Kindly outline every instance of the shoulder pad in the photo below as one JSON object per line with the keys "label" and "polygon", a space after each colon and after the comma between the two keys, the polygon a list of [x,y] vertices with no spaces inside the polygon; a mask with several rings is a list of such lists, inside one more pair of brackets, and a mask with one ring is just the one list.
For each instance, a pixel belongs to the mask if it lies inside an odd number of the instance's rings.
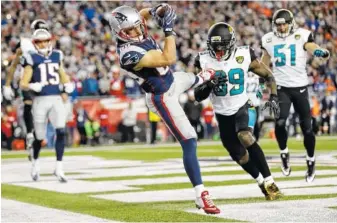
{"label": "shoulder pad", "polygon": [[32,57],[32,52],[30,53],[24,53],[20,58],[20,64],[24,67],[28,65],[33,66],[34,64]]}

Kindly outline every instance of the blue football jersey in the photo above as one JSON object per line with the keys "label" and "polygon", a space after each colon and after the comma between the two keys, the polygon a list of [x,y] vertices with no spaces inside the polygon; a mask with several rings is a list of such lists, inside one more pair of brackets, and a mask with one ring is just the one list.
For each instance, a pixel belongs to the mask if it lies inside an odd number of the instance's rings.
{"label": "blue football jersey", "polygon": [[24,67],[28,65],[32,66],[33,72],[32,77],[30,83],[34,83],[38,82],[44,85],[41,91],[35,94],[38,96],[57,95],[61,94],[60,85],[60,81],[59,70],[63,56],[62,52],[58,50],[54,50],[48,55],[50,56],[45,56],[36,52],[31,51],[22,55],[21,60],[21,65]]}
{"label": "blue football jersey", "polygon": [[147,68],[143,68],[137,71],[133,70],[133,69],[147,52],[151,50],[161,50],[157,43],[156,43],[152,37],[149,37],[140,42],[120,44],[117,45],[117,51],[119,55],[120,59],[120,63],[122,68],[129,72],[129,76],[136,80],[145,92],[157,94],[161,94],[166,92],[170,87],[174,79],[173,75],[169,67]]}

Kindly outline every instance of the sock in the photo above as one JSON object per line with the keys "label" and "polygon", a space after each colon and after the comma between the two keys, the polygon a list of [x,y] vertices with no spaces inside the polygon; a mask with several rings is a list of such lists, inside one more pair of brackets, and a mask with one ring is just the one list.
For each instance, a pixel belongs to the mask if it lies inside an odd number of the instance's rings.
{"label": "sock", "polygon": [[197,157],[196,150],[197,142],[195,138],[191,138],[193,139],[184,140],[180,141],[183,151],[183,161],[185,169],[186,172],[193,186],[204,184],[202,182],[199,164]]}
{"label": "sock", "polygon": [[258,184],[258,185],[262,185],[264,183],[264,179],[261,173],[260,172],[257,178],[255,178],[255,179]]}
{"label": "sock", "polygon": [[270,184],[274,183],[274,180],[272,176],[269,176],[264,179],[266,184],[266,185],[270,185]]}
{"label": "sock", "polygon": [[253,179],[256,179],[258,177],[259,173],[259,171],[256,165],[249,156],[249,159],[247,163],[243,164],[239,164],[245,171],[251,175]]}
{"label": "sock", "polygon": [[56,161],[56,172],[63,171],[63,168],[62,161]]}
{"label": "sock", "polygon": [[201,193],[204,191],[205,191],[204,185],[202,184],[198,185],[193,188],[195,189],[196,197],[201,197]]}
{"label": "sock", "polygon": [[32,108],[32,105],[28,104],[24,104],[24,115],[23,113],[24,118],[25,126],[26,124],[27,133],[31,133],[33,130],[33,123],[32,110],[31,112]]}
{"label": "sock", "polygon": [[63,156],[64,152],[65,142],[65,129],[63,128],[58,128],[60,129],[56,129],[56,138],[55,147],[57,159],[57,161],[62,161]]}
{"label": "sock", "polygon": [[308,161],[314,162],[315,160],[315,156],[311,157],[310,158],[307,154],[306,159]]}
{"label": "sock", "polygon": [[285,125],[286,120],[281,119],[279,120],[278,120],[275,126],[275,134],[280,150],[284,150],[287,146],[287,144],[288,134],[286,130]]}
{"label": "sock", "polygon": [[287,146],[284,150],[280,150],[281,155],[282,154],[285,153],[289,153],[288,147]]}
{"label": "sock", "polygon": [[35,139],[33,143],[33,156],[34,160],[37,160],[39,156],[39,153],[41,149],[41,146],[42,140]]}
{"label": "sock", "polygon": [[263,176],[265,178],[272,175],[271,174],[271,173],[268,165],[264,154],[260,146],[255,142],[248,148],[247,149],[251,158],[256,165],[259,171]]}
{"label": "sock", "polygon": [[307,153],[307,154],[309,157],[313,157],[314,156],[315,144],[315,134],[314,136],[313,132],[311,132],[307,134],[304,134],[304,145],[306,149]]}

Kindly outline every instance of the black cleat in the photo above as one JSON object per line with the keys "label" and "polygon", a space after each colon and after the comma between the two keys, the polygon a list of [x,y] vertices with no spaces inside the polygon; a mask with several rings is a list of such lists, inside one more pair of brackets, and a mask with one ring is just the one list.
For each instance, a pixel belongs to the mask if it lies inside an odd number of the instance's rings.
{"label": "black cleat", "polygon": [[291,168],[289,163],[289,159],[290,157],[289,153],[281,153],[280,155],[282,163],[281,168],[283,175],[288,176],[289,176],[291,172]]}
{"label": "black cleat", "polygon": [[305,176],[307,182],[310,183],[315,179],[315,161],[308,161],[307,159],[306,163],[307,161],[307,165],[308,169]]}

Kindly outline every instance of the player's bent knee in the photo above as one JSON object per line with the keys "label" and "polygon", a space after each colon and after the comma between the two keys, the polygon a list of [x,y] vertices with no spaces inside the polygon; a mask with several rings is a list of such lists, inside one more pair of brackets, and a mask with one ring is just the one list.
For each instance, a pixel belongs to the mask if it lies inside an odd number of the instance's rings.
{"label": "player's bent knee", "polygon": [[246,164],[249,160],[249,154],[246,150],[246,153],[238,160],[238,164],[242,165]]}
{"label": "player's bent knee", "polygon": [[245,148],[247,148],[252,145],[255,141],[255,139],[252,133],[248,130],[243,130],[245,131],[240,131],[237,136],[241,143]]}
{"label": "player's bent knee", "polygon": [[33,103],[33,101],[31,100],[24,100],[24,104],[27,105],[32,105]]}

